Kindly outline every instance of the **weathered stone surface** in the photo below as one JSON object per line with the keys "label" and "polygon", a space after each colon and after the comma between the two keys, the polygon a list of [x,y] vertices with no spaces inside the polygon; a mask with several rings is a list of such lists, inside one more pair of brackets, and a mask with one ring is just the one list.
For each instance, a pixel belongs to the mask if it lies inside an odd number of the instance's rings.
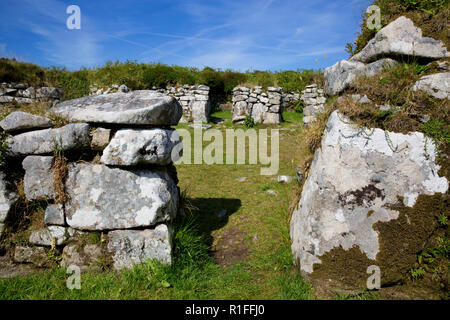
{"label": "weathered stone surface", "polygon": [[36,90],[36,98],[53,99],[59,99],[61,98],[63,94],[63,90],[59,88],[49,87],[41,87]]}
{"label": "weathered stone surface", "polygon": [[277,181],[280,183],[284,183],[288,184],[292,182],[294,177],[285,175],[281,175],[277,177]]}
{"label": "weathered stone surface", "polygon": [[73,265],[80,267],[81,271],[94,270],[100,269],[98,262],[102,258],[103,254],[101,246],[97,244],[88,244],[81,246],[78,244],[69,244],[64,247],[62,254],[62,257],[60,265],[66,268]]}
{"label": "weathered stone surface", "polygon": [[0,103],[9,103],[13,101],[14,99],[14,97],[10,96],[0,96]]}
{"label": "weathered stone surface", "polygon": [[175,98],[149,90],[139,90],[126,93],[120,92],[109,94],[96,95],[84,97],[59,103],[49,111],[70,121],[83,121],[93,123],[127,124],[130,125],[176,125],[182,116],[182,107]]}
{"label": "weathered stone surface", "polygon": [[[399,218],[400,213],[394,209],[393,204],[398,206],[399,197],[402,197],[404,206],[410,208],[414,206],[419,195],[432,195],[436,193],[445,193],[448,188],[448,182],[445,177],[438,177],[439,166],[435,162],[436,149],[431,139],[426,139],[422,133],[416,132],[408,134],[388,133],[380,129],[364,130],[352,126],[335,111],[330,116],[320,149],[316,151],[307,179],[304,184],[300,201],[293,214],[290,229],[294,258],[299,262],[302,273],[311,274],[322,262],[322,257],[333,250],[358,250],[369,261],[367,266],[362,266],[363,272],[371,264],[379,265],[383,273],[382,283],[387,280],[391,269],[395,268],[397,263],[394,259],[391,265],[382,265],[376,260],[378,254],[391,246],[380,247],[379,234],[374,228],[375,223],[382,224]],[[392,234],[389,241],[398,241],[405,242],[404,250],[408,244],[406,238],[402,238],[402,234]],[[396,256],[398,252],[383,252],[388,256]],[[417,252],[412,252],[414,262]]]}
{"label": "weathered stone surface", "polygon": [[450,56],[442,41],[426,37],[422,37],[422,29],[416,28],[411,20],[403,16],[401,16],[380,30],[361,51],[350,59],[352,61],[371,62],[381,57],[392,56],[404,56],[429,59],[440,59]]}
{"label": "weathered stone surface", "polygon": [[176,144],[181,143],[180,137],[175,130],[156,129],[142,130],[137,130],[128,129],[117,131],[109,144],[103,152],[101,162],[108,165],[133,166],[140,164],[146,164],[167,165],[172,163],[172,150]]}
{"label": "weathered stone surface", "polygon": [[15,247],[14,254],[14,261],[18,263],[30,263],[34,264],[38,266],[42,266],[46,263],[47,259],[47,254],[45,248],[41,247],[37,247],[21,246],[20,245]]}
{"label": "weathered stone surface", "polygon": [[29,240],[31,244],[43,246],[52,246],[52,238],[56,239],[55,240],[55,245],[61,245],[65,243],[70,236],[67,228],[60,226],[49,226],[42,229],[32,231]]}
{"label": "weathered stone surface", "polygon": [[24,182],[24,189],[27,200],[42,200],[47,199],[49,200],[54,198],[53,175],[53,171],[52,167],[53,161],[53,157],[49,156],[28,156],[23,160],[22,165],[25,171]]}
{"label": "weathered stone surface", "polygon": [[33,100],[29,98],[17,97],[15,97],[15,101],[20,104],[29,104],[33,102]]}
{"label": "weathered stone surface", "polygon": [[84,123],[76,123],[72,124],[69,124],[63,127],[55,129],[47,129],[23,133],[9,138],[6,140],[10,148],[8,153],[12,156],[19,156],[36,154],[36,155],[53,153],[55,144],[60,149],[64,150],[77,149],[89,144],[89,125]]}
{"label": "weathered stone surface", "polygon": [[445,73],[439,73],[425,76],[421,78],[416,82],[412,88],[415,91],[419,90],[424,91],[428,93],[436,98],[441,99],[449,99],[450,93],[450,71]]}
{"label": "weathered stone surface", "polygon": [[232,121],[234,122],[243,120],[249,115],[248,112],[248,106],[247,102],[243,101],[240,101],[233,105],[232,114]]}
{"label": "weathered stone surface", "polygon": [[266,111],[266,109],[267,109],[265,105],[261,103],[257,103],[253,105],[251,117],[253,118],[256,123],[262,123],[264,119]]}
{"label": "weathered stone surface", "polygon": [[265,114],[264,123],[267,124],[279,124],[281,121],[281,115],[278,113],[274,113],[266,112]]}
{"label": "weathered stone surface", "polygon": [[211,106],[208,96],[199,96],[201,97],[205,97],[202,99],[196,98],[196,100],[192,102],[191,107],[192,121],[197,122],[205,122],[205,123],[209,121],[209,117]]}
{"label": "weathered stone surface", "polygon": [[92,133],[91,148],[94,150],[102,150],[106,148],[110,141],[111,131],[111,129],[100,128],[96,128]]}
{"label": "weathered stone surface", "polygon": [[[9,187],[7,182],[5,173],[4,173],[0,171],[0,224],[4,222],[8,215],[11,209],[18,199],[19,198],[17,194],[13,191]],[[0,229],[0,233],[1,235],[1,231]]]}
{"label": "weathered stone surface", "polygon": [[162,222],[168,221],[176,216],[179,196],[176,185],[167,172],[162,170],[151,171],[146,169],[129,171],[116,168],[112,168],[102,165],[80,164],[70,164],[65,188],[70,200],[65,205],[66,220],[67,224],[77,229],[84,230],[104,230],[146,227]]}
{"label": "weathered stone surface", "polygon": [[119,91],[117,92],[121,92],[125,93],[129,92],[129,88],[124,84],[123,84],[119,86],[117,90]]}
{"label": "weathered stone surface", "polygon": [[46,225],[56,225],[63,226],[65,225],[65,221],[63,205],[61,204],[49,204],[46,209],[45,212],[44,217],[44,221]]}
{"label": "weathered stone surface", "polygon": [[172,229],[169,225],[161,224],[152,229],[142,230],[119,230],[108,232],[108,250],[113,254],[114,266],[115,269],[131,268],[135,264],[143,263],[148,259],[155,259],[166,264],[171,264],[172,240]]}
{"label": "weathered stone surface", "polygon": [[391,59],[383,59],[366,65],[363,62],[343,60],[330,67],[326,68],[325,67],[324,78],[325,83],[324,88],[325,93],[330,96],[338,94],[344,90],[360,76],[373,76],[388,68],[395,66],[398,63]]}

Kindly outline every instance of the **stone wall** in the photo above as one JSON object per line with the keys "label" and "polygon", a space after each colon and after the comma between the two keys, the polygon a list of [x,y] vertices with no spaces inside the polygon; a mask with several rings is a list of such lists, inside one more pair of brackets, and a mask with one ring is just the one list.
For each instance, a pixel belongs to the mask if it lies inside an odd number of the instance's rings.
{"label": "stone wall", "polygon": [[19,103],[26,104],[39,101],[49,101],[51,102],[60,100],[63,94],[63,90],[59,88],[49,87],[41,87],[37,88],[30,86],[26,83],[2,83],[0,89],[0,104],[5,103],[11,103],[15,102]]}
{"label": "stone wall", "polygon": [[209,93],[210,89],[207,85],[203,85],[193,86],[185,85],[181,87],[169,87],[165,89],[157,89],[158,92],[163,93],[167,95],[172,96],[178,100],[181,105],[183,109],[183,115],[180,122],[184,123],[189,122],[208,122],[211,109],[211,103]]}
{"label": "stone wall", "polygon": [[319,113],[324,112],[324,105],[326,100],[323,89],[318,89],[317,83],[306,87],[302,92],[301,100],[302,100],[304,104],[303,113],[304,114],[303,118],[303,122],[306,127],[312,122],[316,121],[316,115]]}
{"label": "stone wall", "polygon": [[[294,101],[295,94],[283,94],[281,87],[268,87],[266,90],[259,86],[251,88],[239,86],[233,89],[232,106],[232,122],[243,122],[247,117],[251,117],[256,123],[279,124],[282,120],[282,115],[283,107]],[[283,96],[287,100],[283,102]]]}
{"label": "stone wall", "polygon": [[[209,93],[210,89],[207,85],[184,85],[183,86],[175,87],[170,86],[164,89],[153,87],[152,90],[153,91],[174,97],[181,105],[183,109],[183,115],[180,121],[181,123],[194,122],[208,122],[211,109],[211,101]],[[130,90],[124,85],[115,84],[107,88],[103,88],[91,87],[91,95],[107,94],[117,92],[127,92]]]}
{"label": "stone wall", "polygon": [[[182,149],[180,138],[170,126],[177,124],[182,115],[182,107],[174,98],[152,91],[143,90],[126,93],[120,92],[104,95],[94,95],[59,103],[48,111],[73,123],[57,128],[49,118],[21,112],[13,112],[0,122],[1,128],[10,135],[6,142],[8,146],[6,165],[0,175],[0,233],[3,232],[2,240],[11,235],[12,227],[17,221],[11,221],[19,216],[15,210],[19,201],[46,203],[42,219],[45,226],[32,224],[26,232],[26,242],[11,248],[11,255],[16,263],[44,264],[52,247],[52,255],[60,256],[62,267],[74,264],[84,268],[94,268],[108,256],[114,269],[129,267],[150,258],[169,264],[172,260],[172,230],[171,223],[178,211],[179,193],[176,170],[171,159],[176,156],[175,147]],[[19,198],[19,192],[12,182],[22,175],[25,199]],[[96,243],[89,243],[82,239],[90,239],[93,232],[101,235]],[[15,163],[22,163],[19,169]]]}

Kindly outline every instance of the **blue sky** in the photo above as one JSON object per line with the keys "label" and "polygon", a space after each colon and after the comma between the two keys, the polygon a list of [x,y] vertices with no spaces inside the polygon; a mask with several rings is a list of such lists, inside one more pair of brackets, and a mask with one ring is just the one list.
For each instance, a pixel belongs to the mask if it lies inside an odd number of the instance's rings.
{"label": "blue sky", "polygon": [[[102,65],[107,61],[135,60],[139,62],[157,62],[202,68],[206,66],[223,69],[246,70],[294,70],[304,68],[324,68],[349,57],[345,50],[345,43],[353,41],[361,23],[361,14],[370,4],[371,0],[245,0],[156,0],[152,1],[134,0],[120,1],[0,0],[0,56],[12,57],[44,66],[64,66],[71,70]],[[67,15],[66,8],[73,3],[81,8],[81,30],[69,30],[66,26]]]}

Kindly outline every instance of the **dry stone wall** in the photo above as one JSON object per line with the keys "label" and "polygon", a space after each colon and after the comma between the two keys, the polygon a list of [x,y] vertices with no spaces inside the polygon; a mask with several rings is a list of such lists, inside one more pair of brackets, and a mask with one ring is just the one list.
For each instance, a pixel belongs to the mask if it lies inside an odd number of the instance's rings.
{"label": "dry stone wall", "polygon": [[293,93],[283,93],[281,87],[269,87],[266,89],[260,86],[256,86],[252,88],[239,86],[233,89],[232,106],[232,122],[243,122],[247,117],[251,117],[256,123],[279,124],[282,120],[282,110],[286,107],[297,102],[300,97],[299,94]]}
{"label": "dry stone wall", "polygon": [[51,87],[36,87],[30,86],[26,83],[2,83],[0,89],[0,105],[6,103],[15,103],[28,104],[33,102],[42,101],[56,102],[60,100],[63,94],[63,90],[59,88]]}
{"label": "dry stone wall", "polygon": [[[24,173],[23,182],[26,201],[44,201],[48,204],[42,218],[46,226],[28,230],[27,243],[15,247],[12,255],[15,262],[41,264],[51,247],[61,253],[61,266],[74,264],[84,268],[93,268],[102,257],[109,257],[114,268],[119,269],[143,262],[147,259],[156,259],[167,264],[172,263],[172,221],[178,212],[179,196],[177,174],[171,160],[178,156],[173,151],[176,145],[181,143],[180,137],[170,126],[178,123],[182,115],[182,107],[175,98],[152,91],[145,90],[89,96],[59,103],[48,112],[57,115],[72,123],[56,129],[50,119],[21,112],[12,113],[0,122],[2,129],[11,135],[6,141],[8,146],[7,163],[21,162]],[[0,175],[0,233],[9,227],[7,221],[15,217],[13,213],[15,205],[19,199],[18,191],[12,187],[12,179],[21,173],[4,170]],[[87,244],[80,240],[93,232],[101,233],[102,242]],[[69,160],[62,164],[58,154],[63,153]],[[77,161],[80,154],[88,154],[87,158]]]}
{"label": "dry stone wall", "polygon": [[323,89],[318,89],[317,84],[313,84],[306,87],[302,92],[301,100],[302,100],[304,104],[303,111],[304,116],[303,117],[303,122],[306,127],[312,122],[316,121],[316,117],[318,113],[324,112],[324,107],[326,100]]}

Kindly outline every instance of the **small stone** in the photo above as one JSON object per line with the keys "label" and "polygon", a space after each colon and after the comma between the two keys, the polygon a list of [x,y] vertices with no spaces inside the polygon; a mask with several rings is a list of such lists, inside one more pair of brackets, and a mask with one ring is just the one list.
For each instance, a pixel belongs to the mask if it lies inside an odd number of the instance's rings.
{"label": "small stone", "polygon": [[277,196],[277,192],[273,190],[267,190],[266,193],[274,196]]}
{"label": "small stone", "polygon": [[38,266],[42,266],[46,263],[47,259],[47,255],[46,250],[42,247],[36,247],[20,246],[20,245],[15,247],[14,252],[14,261],[18,263],[30,263],[34,264]]}
{"label": "small stone", "polygon": [[52,246],[52,238],[56,239],[55,240],[55,245],[60,245],[64,244],[67,240],[67,231],[65,227],[57,226],[48,226],[48,227],[41,229],[33,231],[32,232],[29,239],[29,242],[35,245],[46,246]]}
{"label": "small stone", "polygon": [[49,119],[44,117],[31,114],[18,111],[20,112],[14,112],[5,117],[0,123],[0,127],[5,131],[9,132],[21,130],[49,128],[53,125],[52,121]]}
{"label": "small stone", "polygon": [[134,265],[143,263],[149,259],[155,259],[164,264],[171,264],[172,260],[172,228],[164,224],[160,224],[155,229],[137,230],[117,230],[108,232],[108,251],[113,254],[114,268],[117,270],[125,268],[130,268]]}
{"label": "small stone", "polygon": [[122,92],[125,93],[129,92],[129,88],[124,84],[122,84],[122,85],[118,87],[118,92]]}
{"label": "small stone", "polygon": [[293,178],[293,177],[285,175],[281,175],[277,177],[277,181],[280,183],[286,183],[288,184],[292,182]]}
{"label": "small stone", "polygon": [[92,133],[91,147],[93,150],[97,150],[100,151],[106,148],[110,141],[111,129],[100,128],[96,128]]}
{"label": "small stone", "polygon": [[220,211],[216,214],[218,218],[222,218],[226,216],[227,212],[226,210],[222,210]]}
{"label": "small stone", "polygon": [[64,226],[65,224],[65,220],[63,206],[62,204],[49,204],[46,209],[45,212],[44,217],[44,221],[46,225],[57,225]]}
{"label": "small stone", "polygon": [[19,198],[19,197],[15,192],[11,190],[6,180],[6,174],[0,171],[0,224],[2,224],[6,219],[10,211]]}
{"label": "small stone", "polygon": [[28,156],[23,160],[22,165],[25,171],[24,182],[24,189],[27,200],[48,200],[54,198],[53,175],[53,171],[52,167],[53,161],[53,157],[49,156]]}
{"label": "small stone", "polygon": [[240,177],[242,178],[237,178],[236,181],[241,182],[245,182],[247,179],[247,177]]}
{"label": "small stone", "polygon": [[87,244],[83,246],[76,244],[70,244],[64,247],[62,255],[62,259],[60,265],[66,268],[73,265],[80,267],[81,271],[96,270],[100,270],[100,267],[97,262],[100,260],[103,255],[102,249],[100,245],[96,244]]}

